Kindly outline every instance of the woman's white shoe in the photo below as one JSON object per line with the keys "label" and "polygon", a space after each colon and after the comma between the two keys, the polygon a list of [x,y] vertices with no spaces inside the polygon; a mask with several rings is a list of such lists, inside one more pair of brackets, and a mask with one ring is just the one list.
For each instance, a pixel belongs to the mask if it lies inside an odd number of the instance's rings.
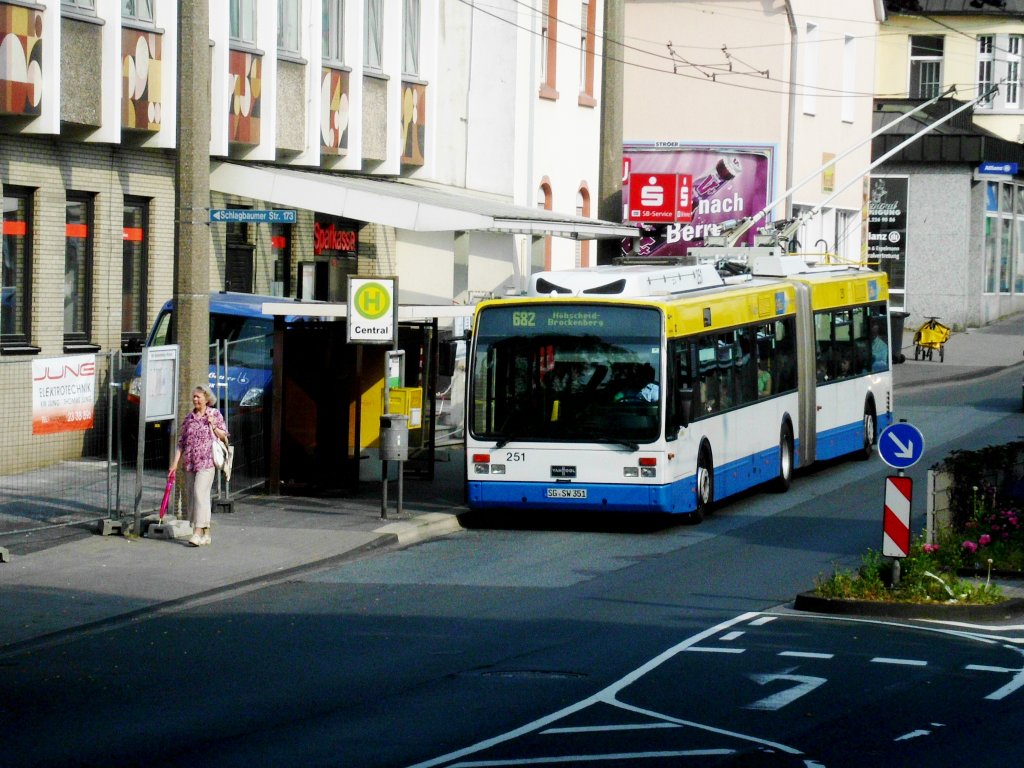
{"label": "woman's white shoe", "polygon": [[203,537],[197,534],[193,534],[187,542],[189,546],[198,547],[203,544]]}

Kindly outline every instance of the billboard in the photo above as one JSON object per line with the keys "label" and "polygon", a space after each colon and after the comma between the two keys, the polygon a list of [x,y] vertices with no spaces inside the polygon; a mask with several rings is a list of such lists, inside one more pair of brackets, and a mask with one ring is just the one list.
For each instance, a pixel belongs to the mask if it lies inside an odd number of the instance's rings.
{"label": "billboard", "polygon": [[32,435],[88,430],[94,426],[94,411],[96,400],[96,355],[79,355],[58,358],[36,359],[32,360]]}
{"label": "billboard", "polygon": [[[639,224],[642,233],[637,244],[637,256],[683,256],[691,246],[703,246],[706,236],[720,234],[720,226],[758,213],[772,199],[775,147],[766,145],[685,144],[681,142],[646,142],[625,144],[623,163],[623,220]],[[651,221],[635,214],[638,209],[630,203],[640,197],[634,187],[637,182],[650,185],[649,178],[662,179],[670,176],[685,179],[677,183],[675,199],[679,199],[679,190],[685,187],[689,201],[689,211],[675,211],[675,221]],[[754,232],[750,231],[737,244],[752,244]],[[623,242],[624,253],[629,253],[633,241]]]}
{"label": "billboard", "polygon": [[872,176],[870,182],[870,193],[868,207],[868,237],[867,256],[869,261],[884,260],[894,260],[905,263],[906,254],[907,210],[909,176]]}

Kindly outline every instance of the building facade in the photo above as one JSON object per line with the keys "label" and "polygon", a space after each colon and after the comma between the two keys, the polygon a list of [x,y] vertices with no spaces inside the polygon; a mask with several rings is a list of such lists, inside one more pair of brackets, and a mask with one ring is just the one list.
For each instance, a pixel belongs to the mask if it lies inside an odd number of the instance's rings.
{"label": "building facade", "polygon": [[[892,110],[903,112],[941,95],[943,101],[912,123],[918,131],[936,122],[956,108],[981,97],[963,115],[935,127],[877,168],[874,175],[883,184],[896,184],[905,189],[906,231],[901,257],[886,264],[898,297],[902,294],[912,327],[934,314],[953,327],[981,326],[1008,314],[1024,311],[1024,174],[1024,154],[1020,142],[1024,135],[1024,70],[1021,66],[1024,3],[1008,0],[1003,4],[925,1],[888,3],[890,12],[878,44],[876,90],[889,97],[878,101],[875,117],[883,124]],[[875,156],[881,157],[912,131],[899,127],[875,141]]]}
{"label": "building facade", "polygon": [[[531,270],[591,262],[595,237],[621,237],[632,230],[593,219],[598,170],[601,5],[590,0],[549,0],[536,6],[505,0],[481,8],[449,0],[210,0],[210,90],[181,98],[209,99],[211,172],[209,212],[209,288],[341,302],[347,275],[395,275],[403,304],[450,305],[521,290]],[[180,5],[172,0],[4,0],[0,2],[0,172],[4,203],[0,359],[118,350],[143,338],[158,309],[173,293],[175,264],[175,185],[179,87],[178,36]],[[295,211],[295,222],[219,223],[213,213],[230,208]],[[0,381],[5,393],[21,391],[16,382]]]}
{"label": "building facade", "polygon": [[[626,37],[636,41],[626,48],[624,141],[633,172],[661,169],[691,174],[698,202],[692,223],[653,235],[667,240],[662,250],[672,251],[672,242],[701,245],[710,228],[756,213],[777,200],[765,221],[809,214],[790,247],[806,254],[827,254],[849,262],[863,259],[863,176],[869,164],[875,45],[884,10],[879,2],[868,0],[840,4],[810,0],[716,4],[697,2],[632,2],[626,1]],[[721,159],[730,170],[716,187],[714,170]],[[703,199],[702,181],[710,177],[706,189],[714,188],[713,197]]]}

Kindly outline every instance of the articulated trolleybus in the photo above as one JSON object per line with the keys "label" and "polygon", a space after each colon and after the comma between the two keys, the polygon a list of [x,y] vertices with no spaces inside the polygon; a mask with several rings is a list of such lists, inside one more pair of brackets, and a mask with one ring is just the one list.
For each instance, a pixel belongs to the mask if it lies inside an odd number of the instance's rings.
{"label": "articulated trolleybus", "polygon": [[765,482],[786,491],[796,468],[846,454],[869,458],[879,432],[894,421],[886,275],[863,267],[808,266],[801,258],[782,254],[777,248],[751,248],[750,273],[723,278],[713,265],[623,265],[534,274],[528,296],[482,302],[476,312],[470,350],[466,426],[468,504],[474,509],[508,508],[679,513],[702,519],[715,502]]}

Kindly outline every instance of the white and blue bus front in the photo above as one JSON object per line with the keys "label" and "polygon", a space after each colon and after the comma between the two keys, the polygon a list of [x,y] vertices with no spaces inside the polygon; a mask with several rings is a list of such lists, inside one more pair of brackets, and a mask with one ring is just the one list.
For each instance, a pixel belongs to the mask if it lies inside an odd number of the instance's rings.
{"label": "white and blue bus front", "polygon": [[664,430],[665,408],[661,394],[664,389],[663,314],[657,307],[638,304],[568,301],[526,302],[505,301],[480,305],[474,330],[467,412],[467,498],[472,509],[520,507],[546,509],[659,512],[673,509],[666,474]]}

